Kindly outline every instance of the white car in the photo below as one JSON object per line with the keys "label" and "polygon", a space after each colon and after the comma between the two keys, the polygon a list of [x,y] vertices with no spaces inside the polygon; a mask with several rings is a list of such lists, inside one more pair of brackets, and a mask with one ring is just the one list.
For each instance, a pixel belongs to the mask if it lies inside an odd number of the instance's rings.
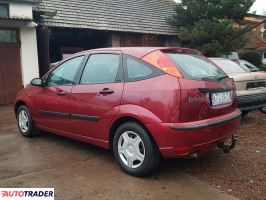
{"label": "white car", "polygon": [[234,79],[236,85],[237,99],[237,105],[244,115],[248,113],[253,110],[258,110],[265,111],[266,103],[266,73],[260,71],[252,72],[248,71],[248,66],[247,69],[243,69],[240,65],[228,59],[224,58],[210,58],[210,60],[220,67],[228,76]]}

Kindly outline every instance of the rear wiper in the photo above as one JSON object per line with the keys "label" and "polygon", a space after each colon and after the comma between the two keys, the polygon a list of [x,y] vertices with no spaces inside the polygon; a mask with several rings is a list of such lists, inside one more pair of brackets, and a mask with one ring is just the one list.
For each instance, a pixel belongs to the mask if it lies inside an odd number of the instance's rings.
{"label": "rear wiper", "polygon": [[210,80],[214,81],[212,80],[220,81],[224,79],[227,79],[229,77],[227,76],[223,76],[219,77],[213,76],[208,76],[210,77],[205,77],[200,80],[206,81]]}
{"label": "rear wiper", "polygon": [[216,80],[216,77],[203,77],[205,78],[201,78],[201,80],[205,81],[212,80],[210,81]]}
{"label": "rear wiper", "polygon": [[220,81],[224,79],[227,79],[229,77],[227,76],[223,76],[216,79],[219,81]]}

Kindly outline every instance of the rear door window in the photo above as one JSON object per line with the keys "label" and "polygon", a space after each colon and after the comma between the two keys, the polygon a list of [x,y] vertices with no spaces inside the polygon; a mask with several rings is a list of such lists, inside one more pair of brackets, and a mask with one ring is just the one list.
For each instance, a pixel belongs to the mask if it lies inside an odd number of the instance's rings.
{"label": "rear door window", "polygon": [[198,55],[189,54],[173,53],[166,53],[175,64],[177,68],[181,71],[184,76],[185,77],[190,79],[207,80],[221,80],[225,78],[227,78],[227,76],[222,70],[217,67],[207,59],[202,56]]}
{"label": "rear door window", "polygon": [[125,60],[125,64],[126,68],[125,71],[126,79],[129,81],[136,81],[143,80],[151,78],[164,74],[162,71],[156,68],[155,68],[147,63],[136,58],[134,58],[130,56],[126,56]]}

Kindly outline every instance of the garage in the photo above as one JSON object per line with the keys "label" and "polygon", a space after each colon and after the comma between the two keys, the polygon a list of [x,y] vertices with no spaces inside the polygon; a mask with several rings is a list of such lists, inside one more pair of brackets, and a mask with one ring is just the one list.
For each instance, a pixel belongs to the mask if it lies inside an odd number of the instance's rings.
{"label": "garage", "polygon": [[37,50],[36,28],[37,24],[33,22],[33,18],[32,9],[34,1],[27,0],[27,1],[11,1],[7,3],[3,2],[2,4],[0,1],[0,89],[1,87],[0,96],[0,105],[9,105],[13,103],[16,95],[22,88],[27,86],[30,82],[32,78],[39,77],[39,68]]}
{"label": "garage", "polygon": [[1,27],[0,32],[0,83],[0,87],[2,90],[0,93],[0,105],[2,105],[11,104],[14,100],[15,97],[19,90],[23,88],[22,80],[21,65],[20,53],[19,34],[17,30],[15,29],[2,29]]}

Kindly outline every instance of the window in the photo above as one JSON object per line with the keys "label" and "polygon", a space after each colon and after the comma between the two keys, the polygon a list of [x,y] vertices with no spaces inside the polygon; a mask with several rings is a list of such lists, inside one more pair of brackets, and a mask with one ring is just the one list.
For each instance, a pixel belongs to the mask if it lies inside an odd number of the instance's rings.
{"label": "window", "polygon": [[83,84],[91,84],[110,83],[114,83],[116,80],[117,75],[120,64],[120,56],[115,54],[94,54],[90,56],[88,61],[83,72],[80,83]]}
{"label": "window", "polygon": [[4,43],[16,43],[17,41],[17,34],[16,30],[0,30],[0,44],[1,42]]}
{"label": "window", "polygon": [[164,73],[160,70],[153,67],[148,64],[147,64],[142,61],[135,58],[131,57],[128,56],[126,59],[126,74],[129,81],[135,81],[142,80],[158,76],[162,74]]}
{"label": "window", "polygon": [[217,80],[221,80],[228,77],[227,76],[227,75],[220,69],[213,64],[207,59],[202,56],[198,55],[191,54],[171,53],[166,53],[171,59],[175,64],[178,69],[181,70],[182,73],[185,77],[193,79],[206,80],[212,80],[216,81]]}
{"label": "window", "polygon": [[66,85],[70,85],[74,84],[74,78],[80,65],[82,61],[84,56],[80,56],[67,61],[62,64],[50,73],[50,74],[47,81],[47,85],[49,86]]}
{"label": "window", "polygon": [[0,18],[8,18],[9,16],[9,8],[7,4],[0,4]]}

